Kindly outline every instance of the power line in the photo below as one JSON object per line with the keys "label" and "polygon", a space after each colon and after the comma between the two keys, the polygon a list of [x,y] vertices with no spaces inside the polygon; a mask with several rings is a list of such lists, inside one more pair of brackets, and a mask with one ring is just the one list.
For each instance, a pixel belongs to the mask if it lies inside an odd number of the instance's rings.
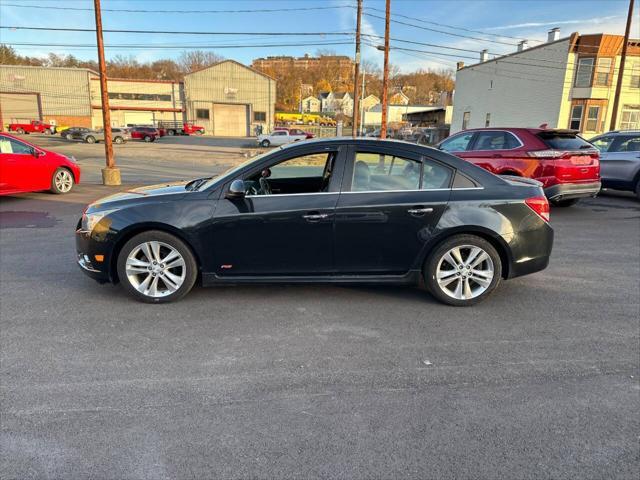
{"label": "power line", "polygon": [[[334,6],[302,7],[264,9],[246,9],[224,10],[217,9],[215,10],[155,10],[133,9],[102,9],[103,12],[124,13],[138,13],[165,14],[169,13],[174,14],[212,14],[227,13],[231,14],[288,12],[299,11],[307,11],[332,10],[346,8],[352,8],[352,5],[338,5]],[[93,8],[79,7],[55,6],[13,4],[1,3],[0,6],[19,8],[25,8],[70,11],[88,11],[93,12]]]}
{"label": "power line", "polygon": [[[105,48],[117,49],[118,48],[142,50],[173,49],[216,49],[239,48],[287,47],[304,46],[322,46],[345,45],[351,45],[353,42],[296,42],[294,43],[273,43],[220,45],[222,44],[210,45],[152,45],[130,44],[106,44]],[[13,42],[9,45],[21,46],[52,47],[63,47],[73,49],[96,48],[96,45],[90,44],[65,44],[45,43]]]}
{"label": "power line", "polygon": [[[169,34],[186,35],[226,35],[231,36],[248,35],[283,36],[324,36],[353,35],[353,32],[238,32],[196,31],[170,31],[148,30],[105,29],[104,32],[113,33],[153,34],[161,34],[165,35]],[[95,33],[95,29],[83,28],[42,27],[24,26],[10,26],[0,25],[0,29],[13,30],[51,31],[84,32]]]}

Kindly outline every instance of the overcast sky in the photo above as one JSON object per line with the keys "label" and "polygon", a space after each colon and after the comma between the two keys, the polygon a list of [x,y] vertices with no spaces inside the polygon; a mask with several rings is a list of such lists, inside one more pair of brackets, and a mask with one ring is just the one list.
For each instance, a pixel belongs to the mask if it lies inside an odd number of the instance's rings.
{"label": "overcast sky", "polygon": [[[629,0],[392,0],[392,13],[397,22],[391,23],[391,38],[469,49],[475,52],[461,52],[407,43],[391,42],[400,47],[459,55],[460,58],[415,52],[392,50],[391,61],[406,72],[421,67],[452,68],[458,59],[473,64],[476,53],[485,48],[496,54],[507,53],[515,50],[518,39],[528,39],[531,46],[545,40],[547,30],[560,26],[562,38],[575,31],[582,33],[623,33]],[[355,0],[213,0],[209,1],[149,0],[102,0],[104,29],[240,32],[349,32],[355,29]],[[352,37],[334,35],[273,37],[254,35],[223,36],[213,35],[201,36],[157,34],[106,33],[105,44],[128,46],[107,49],[107,56],[131,55],[142,61],[179,56],[181,45],[191,45],[208,49],[249,65],[253,58],[271,55],[301,55],[323,49],[330,49],[342,54],[353,55],[353,44],[334,45],[330,43],[352,42]],[[93,0],[0,0],[0,24],[4,26],[24,26],[82,28],[94,28]],[[39,32],[1,29],[0,43],[21,43],[44,44],[14,47],[22,54],[40,57],[51,51],[61,54],[71,53],[81,59],[95,59],[95,34],[79,32]],[[374,16],[384,16],[384,0],[364,0],[363,32],[372,35],[384,35],[384,21]],[[381,63],[383,55],[372,46],[364,46],[364,58]],[[640,37],[637,8],[631,36]],[[201,12],[204,10],[246,10],[242,12]],[[161,10],[199,11],[195,13],[160,12]],[[251,45],[246,48],[221,48],[226,45]],[[288,11],[269,12],[256,11],[266,9],[292,9]],[[15,5],[51,7],[46,9],[22,8]],[[383,43],[381,39],[369,37],[369,42]],[[128,12],[124,10],[146,10],[150,12]],[[281,46],[302,43],[315,45]],[[53,44],[70,44],[74,46],[53,46]],[[55,10],[62,7],[80,10]],[[399,21],[419,26],[402,25]]]}

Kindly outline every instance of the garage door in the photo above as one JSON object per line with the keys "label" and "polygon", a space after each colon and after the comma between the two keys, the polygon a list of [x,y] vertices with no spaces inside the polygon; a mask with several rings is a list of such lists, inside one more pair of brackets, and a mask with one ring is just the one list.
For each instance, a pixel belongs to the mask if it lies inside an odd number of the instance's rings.
{"label": "garage door", "polygon": [[247,105],[213,104],[213,131],[215,136],[221,136],[242,137],[247,136]]}
{"label": "garage door", "polygon": [[16,121],[20,121],[41,120],[37,94],[26,94],[4,93],[0,93],[0,106],[2,119],[4,123],[10,123]]}
{"label": "garage door", "polygon": [[125,112],[124,115],[125,121],[125,125],[153,125],[153,113],[149,111],[150,112]]}

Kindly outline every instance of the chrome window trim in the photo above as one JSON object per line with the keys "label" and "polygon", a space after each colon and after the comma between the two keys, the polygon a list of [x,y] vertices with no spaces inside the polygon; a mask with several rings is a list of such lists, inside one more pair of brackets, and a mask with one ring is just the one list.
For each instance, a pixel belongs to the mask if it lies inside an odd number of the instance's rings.
{"label": "chrome window trim", "polygon": [[408,190],[381,190],[359,191],[326,192],[315,192],[305,193],[283,194],[259,195],[245,195],[245,198],[254,198],[277,197],[320,195],[358,194],[383,193],[411,193],[422,192],[445,191],[453,191],[476,190],[484,190],[484,187],[462,187],[460,188],[450,188],[430,189]]}
{"label": "chrome window trim", "polygon": [[244,199],[245,198],[254,198],[275,197],[299,196],[308,195],[336,195],[341,192],[309,192],[307,193],[282,194],[259,195],[245,195]]}
{"label": "chrome window trim", "polygon": [[[492,149],[484,149],[480,150],[480,149],[465,150],[465,152],[484,152],[503,151],[507,151],[514,150],[520,148],[524,146],[524,144],[520,138],[515,134],[511,132],[506,130],[496,129],[485,130],[475,131],[476,134],[479,135],[483,133],[495,132],[499,132],[509,134],[517,140],[520,145],[512,148]],[[474,141],[475,142],[477,141],[477,137]]]}

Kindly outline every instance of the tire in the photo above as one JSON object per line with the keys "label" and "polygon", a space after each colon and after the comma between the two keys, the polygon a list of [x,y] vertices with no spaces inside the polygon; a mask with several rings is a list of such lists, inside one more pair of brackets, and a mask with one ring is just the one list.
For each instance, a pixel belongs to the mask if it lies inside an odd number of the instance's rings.
{"label": "tire", "polygon": [[73,138],[74,137],[70,134],[66,134],[65,137],[66,140],[71,141]]}
{"label": "tire", "polygon": [[89,144],[93,144],[97,142],[96,141],[95,137],[91,136],[87,136],[89,137],[86,137],[85,142]]}
{"label": "tire", "polygon": [[[482,301],[491,294],[500,283],[502,275],[502,265],[500,256],[491,243],[484,239],[475,235],[461,234],[448,238],[436,247],[426,260],[423,271],[425,284],[429,292],[438,300],[443,303],[454,306],[469,306],[474,305]],[[476,265],[476,269],[467,267],[466,261],[476,248],[480,249],[475,258],[483,258],[480,264]],[[446,258],[449,257],[457,263],[459,262],[451,252],[457,248],[462,261],[456,269]],[[465,285],[469,285],[469,290],[465,291]],[[488,274],[492,270],[492,275],[489,280]],[[465,276],[466,271],[472,274]]]}
{"label": "tire", "polygon": [[49,129],[45,129],[43,132],[44,135],[51,135],[51,130]]}
{"label": "tire", "polygon": [[57,168],[52,177],[50,191],[55,194],[63,194],[68,193],[72,190],[75,183],[74,177],[71,171],[62,167]]}
{"label": "tire", "polygon": [[640,177],[636,182],[634,190],[634,192],[639,201],[640,199]]}
{"label": "tire", "polygon": [[265,139],[265,140],[262,141],[260,145],[265,148],[269,147],[270,145],[270,141]]}
{"label": "tire", "polygon": [[24,129],[20,128],[19,127],[16,131],[17,134],[25,134],[25,133]]}
{"label": "tire", "polygon": [[153,137],[152,137],[148,135],[147,135],[145,136],[144,136],[143,140],[145,141],[143,142],[149,143],[154,141]]}
{"label": "tire", "polygon": [[167,133],[168,136],[173,136],[175,135],[175,131],[173,130],[168,130]]}
{"label": "tire", "polygon": [[[164,231],[151,230],[137,235],[130,239],[122,248],[117,259],[117,269],[119,280],[126,292],[138,300],[147,303],[165,303],[178,300],[185,296],[192,288],[197,278],[198,268],[194,257],[189,247],[180,239]],[[175,252],[179,254],[165,266],[161,261]],[[148,245],[147,251],[154,260],[146,256],[144,245]],[[152,242],[159,246],[157,250],[151,248]],[[172,268],[167,268],[168,264],[180,264]],[[128,259],[130,271],[126,270]],[[172,281],[165,284],[165,279]],[[155,282],[155,295],[153,288]]]}
{"label": "tire", "polygon": [[202,136],[204,132],[200,130],[197,130],[194,132],[196,136]]}
{"label": "tire", "polygon": [[568,199],[566,200],[552,201],[551,204],[556,207],[564,208],[566,207],[570,207],[578,203],[579,199]]}
{"label": "tire", "polygon": [[118,136],[119,137],[115,137],[114,142],[114,143],[119,144],[125,143],[124,142],[123,138]]}

